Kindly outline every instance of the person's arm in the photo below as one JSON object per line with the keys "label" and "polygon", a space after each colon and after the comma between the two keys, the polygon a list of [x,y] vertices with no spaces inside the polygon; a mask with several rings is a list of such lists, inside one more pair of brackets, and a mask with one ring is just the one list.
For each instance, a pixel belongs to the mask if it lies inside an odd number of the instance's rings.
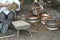
{"label": "person's arm", "polygon": [[19,7],[15,10],[18,11],[20,10],[20,4],[19,0],[15,0],[14,3],[16,3],[18,6]]}
{"label": "person's arm", "polygon": [[0,7],[5,7],[9,5],[6,3],[0,3]]}

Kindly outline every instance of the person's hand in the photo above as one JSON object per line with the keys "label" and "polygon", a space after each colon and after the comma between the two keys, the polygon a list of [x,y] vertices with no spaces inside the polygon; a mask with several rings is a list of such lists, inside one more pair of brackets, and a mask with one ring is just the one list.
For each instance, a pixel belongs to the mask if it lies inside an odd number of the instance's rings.
{"label": "person's hand", "polygon": [[14,2],[12,3],[8,3],[8,5],[15,4],[17,3]]}
{"label": "person's hand", "polygon": [[14,1],[12,4],[16,4],[17,5]]}
{"label": "person's hand", "polygon": [[14,1],[13,4],[16,4]]}

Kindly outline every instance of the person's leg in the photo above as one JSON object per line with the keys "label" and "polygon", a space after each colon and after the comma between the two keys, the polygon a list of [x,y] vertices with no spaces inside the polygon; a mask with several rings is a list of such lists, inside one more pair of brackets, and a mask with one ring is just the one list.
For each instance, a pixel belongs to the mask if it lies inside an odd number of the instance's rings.
{"label": "person's leg", "polygon": [[14,17],[14,12],[11,11],[8,15],[7,20],[11,20],[12,21]]}
{"label": "person's leg", "polygon": [[14,17],[13,12],[10,12],[7,17],[7,20],[3,23],[3,27],[1,33],[5,34],[7,31],[9,26],[13,19],[13,15]]}
{"label": "person's leg", "polygon": [[0,15],[0,24],[1,22],[3,26],[3,22],[7,21],[6,20],[6,16],[4,12],[1,12]]}

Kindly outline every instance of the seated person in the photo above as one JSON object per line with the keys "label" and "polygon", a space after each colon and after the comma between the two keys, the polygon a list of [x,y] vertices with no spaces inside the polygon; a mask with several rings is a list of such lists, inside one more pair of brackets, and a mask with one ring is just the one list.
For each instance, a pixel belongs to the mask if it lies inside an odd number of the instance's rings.
{"label": "seated person", "polygon": [[[5,34],[7,32],[8,28],[8,27],[12,21],[13,19],[14,13],[15,11],[10,10],[6,7],[14,3],[18,5],[18,8],[17,6],[16,11],[19,11],[20,9],[20,2],[17,0],[0,0],[0,21],[3,25],[3,27],[1,31],[1,33]],[[8,10],[7,11],[7,9],[8,9]]]}
{"label": "seated person", "polygon": [[34,3],[32,6],[32,10],[30,11],[33,13],[30,13],[34,16],[39,16],[40,17],[42,12],[42,8],[38,3]]}

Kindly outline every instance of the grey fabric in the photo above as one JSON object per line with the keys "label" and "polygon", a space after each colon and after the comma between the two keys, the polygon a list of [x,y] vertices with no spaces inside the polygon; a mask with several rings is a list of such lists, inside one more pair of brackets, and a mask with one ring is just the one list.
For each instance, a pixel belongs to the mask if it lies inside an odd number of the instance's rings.
{"label": "grey fabric", "polygon": [[14,12],[10,12],[7,16],[7,20],[6,18],[6,14],[5,16],[4,12],[1,12],[0,14],[0,18],[3,25],[3,27],[1,31],[1,33],[5,34],[7,32],[8,28],[14,17]]}

